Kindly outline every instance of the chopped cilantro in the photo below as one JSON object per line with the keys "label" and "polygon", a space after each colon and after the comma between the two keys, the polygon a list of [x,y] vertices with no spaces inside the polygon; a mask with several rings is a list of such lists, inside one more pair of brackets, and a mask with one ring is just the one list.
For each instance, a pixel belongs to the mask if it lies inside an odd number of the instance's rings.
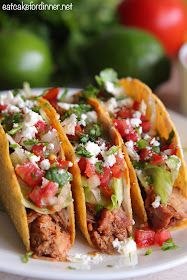
{"label": "chopped cilantro", "polygon": [[79,139],[80,142],[84,144],[88,142],[89,138],[89,136],[84,134],[85,135],[81,135]]}
{"label": "chopped cilantro", "polygon": [[103,166],[102,162],[98,162],[100,161],[96,162],[95,166],[96,170],[97,173],[102,174],[103,174],[103,168],[102,164]]}
{"label": "chopped cilantro", "polygon": [[107,156],[109,156],[116,153],[119,149],[120,148],[116,146],[112,146],[106,153]]}
{"label": "chopped cilantro", "polygon": [[15,149],[20,146],[17,144],[10,144],[9,147],[13,149]]}
{"label": "chopped cilantro", "polygon": [[21,130],[23,125],[21,124],[17,126],[18,127],[13,128],[9,131],[8,132],[9,135],[14,135],[20,130]]}
{"label": "chopped cilantro", "polygon": [[41,108],[41,106],[35,106],[32,108],[32,112],[33,111],[37,113],[39,113]]}
{"label": "chopped cilantro", "polygon": [[140,139],[137,143],[139,149],[143,149],[147,147],[148,145],[148,141],[144,139]]}
{"label": "chopped cilantro", "polygon": [[148,256],[148,255],[152,254],[153,250],[150,248],[145,252],[144,256]]}
{"label": "chopped cilantro", "polygon": [[68,91],[67,87],[66,89],[65,87],[59,98],[58,99],[59,102],[62,102],[66,95],[67,95]]}
{"label": "chopped cilantro", "polygon": [[33,252],[29,251],[31,252],[28,252],[24,255],[21,257],[21,259],[23,263],[28,263],[29,259],[33,254]]}
{"label": "chopped cilantro", "polygon": [[9,113],[5,113],[3,114],[3,118],[1,122],[1,123],[3,127],[6,132],[12,129],[13,128],[13,124],[15,123],[19,123],[23,120],[23,116],[22,113],[18,112],[15,113],[11,115]]}
{"label": "chopped cilantro", "polygon": [[118,81],[117,72],[116,72],[112,69],[110,68],[109,68],[102,70],[99,74],[99,76],[95,76],[96,82],[97,82],[99,86],[101,86],[105,85],[106,82],[111,82],[113,83]]}
{"label": "chopped cilantro", "polygon": [[86,157],[87,158],[91,158],[92,156],[92,154],[90,152],[85,149],[86,148],[82,146],[78,146],[76,150],[76,154],[80,156]]}
{"label": "chopped cilantro", "polygon": [[72,270],[76,270],[76,268],[71,266],[68,266],[67,269]]}
{"label": "chopped cilantro", "polygon": [[159,154],[160,152],[160,147],[158,146],[153,146],[152,149],[154,152]]}
{"label": "chopped cilantro", "polygon": [[178,247],[173,241],[172,237],[171,239],[169,239],[163,243],[161,249],[164,251],[175,249],[179,248]]}
{"label": "chopped cilantro", "polygon": [[29,139],[24,141],[23,140],[23,144],[27,146],[30,146],[35,145],[39,143],[39,140],[37,139]]}
{"label": "chopped cilantro", "polygon": [[141,161],[133,161],[132,164],[133,162],[133,167],[138,170],[142,170],[144,167],[145,166],[145,162]]}
{"label": "chopped cilantro", "polygon": [[69,117],[73,114],[75,114],[76,115],[78,120],[82,119],[81,118],[81,115],[84,113],[91,111],[91,106],[86,104],[80,104],[78,105],[73,107],[66,111],[62,119],[64,120],[65,119]]}
{"label": "chopped cilantro", "polygon": [[170,145],[171,144],[173,139],[175,135],[175,133],[173,129],[170,133],[168,138],[166,142],[167,142],[167,145]]}
{"label": "chopped cilantro", "polygon": [[99,124],[95,123],[96,124],[93,124],[89,131],[89,137],[91,141],[95,141],[98,137],[100,137],[102,133],[101,132],[101,126]]}
{"label": "chopped cilantro", "polygon": [[98,95],[99,91],[97,88],[92,85],[88,85],[90,86],[87,86],[85,90],[83,92],[84,97],[88,98],[92,97],[96,97]]}
{"label": "chopped cilantro", "polygon": [[57,183],[61,186],[65,185],[66,184],[70,181],[72,180],[72,175],[67,171],[54,166],[55,167],[51,167],[48,171],[47,169],[46,175],[46,179],[49,179],[47,180],[52,181]]}

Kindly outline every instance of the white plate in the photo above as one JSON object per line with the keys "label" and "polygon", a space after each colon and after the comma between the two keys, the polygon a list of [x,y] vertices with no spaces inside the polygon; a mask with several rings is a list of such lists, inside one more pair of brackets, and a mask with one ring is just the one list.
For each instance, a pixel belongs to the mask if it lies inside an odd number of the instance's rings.
{"label": "white plate", "polygon": [[[21,257],[24,253],[24,248],[14,228],[6,214],[0,211],[0,271],[30,277],[53,279],[78,279],[82,280],[99,279],[126,279],[130,277],[136,277],[168,269],[187,262],[187,244],[186,239],[187,229],[180,230],[172,233],[175,242],[179,247],[178,249],[164,252],[158,247],[153,247],[153,253],[148,256],[144,256],[145,250],[138,250],[138,257],[139,261],[137,265],[133,267],[131,266],[120,265],[122,258],[119,256],[103,256],[103,261],[98,264],[91,264],[89,270],[87,266],[80,266],[79,264],[71,263],[60,263],[37,260],[30,259],[27,264],[22,263]],[[179,132],[183,146],[187,148],[187,119],[175,113],[171,112],[171,116],[175,123]],[[72,254],[77,253],[87,253],[92,251],[92,249],[88,247],[82,237],[78,234],[74,248],[71,251]],[[80,268],[76,270],[72,270],[68,269],[68,266]],[[113,267],[109,267],[106,265],[113,265]]]}

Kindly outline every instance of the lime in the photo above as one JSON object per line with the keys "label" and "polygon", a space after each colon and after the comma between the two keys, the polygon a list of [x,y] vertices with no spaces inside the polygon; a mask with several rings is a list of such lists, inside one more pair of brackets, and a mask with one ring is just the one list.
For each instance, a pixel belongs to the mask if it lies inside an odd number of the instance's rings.
{"label": "lime", "polygon": [[105,68],[113,68],[119,73],[119,77],[125,77],[129,76],[134,78],[138,78],[152,87],[156,87],[160,83],[168,78],[170,67],[169,59],[166,58],[163,48],[159,42],[150,34],[140,30],[132,28],[116,27],[103,36],[101,36],[89,47],[85,53],[85,60],[87,64],[87,70],[90,76],[92,76],[98,73]]}
{"label": "lime", "polygon": [[0,73],[0,84],[1,88],[12,88],[21,87],[24,81],[26,81],[30,83],[32,87],[41,86],[46,86],[49,80],[50,76],[52,72],[52,60],[50,50],[45,41],[39,37],[29,31],[25,30],[17,30],[15,31],[3,31],[0,35],[0,66],[1,64]]}

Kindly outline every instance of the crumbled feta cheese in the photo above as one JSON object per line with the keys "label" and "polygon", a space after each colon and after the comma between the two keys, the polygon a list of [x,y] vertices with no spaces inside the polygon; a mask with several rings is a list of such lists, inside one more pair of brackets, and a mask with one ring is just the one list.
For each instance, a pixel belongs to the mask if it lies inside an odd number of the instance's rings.
{"label": "crumbled feta cheese", "polygon": [[155,199],[152,203],[153,208],[158,208],[160,205],[161,198],[158,194],[155,198]]}
{"label": "crumbled feta cheese", "polygon": [[129,156],[134,160],[139,161],[140,159],[140,158],[138,154],[134,149],[134,144],[132,140],[131,140],[127,142],[126,141],[125,145]]}
{"label": "crumbled feta cheese", "polygon": [[53,127],[53,129],[49,131],[41,137],[41,139],[42,141],[50,143],[47,147],[48,150],[49,148],[49,151],[51,147],[51,150],[55,153],[57,153],[60,149],[60,143],[57,131]]}
{"label": "crumbled feta cheese", "polygon": [[7,112],[14,113],[20,112],[20,110],[17,106],[9,104],[5,110],[3,110],[3,112]]}
{"label": "crumbled feta cheese", "polygon": [[45,159],[41,161],[40,166],[42,170],[48,170],[50,167],[50,163],[48,159]]}
{"label": "crumbled feta cheese", "polygon": [[113,83],[109,81],[106,81],[105,84],[105,88],[107,91],[115,96],[119,96],[123,94],[124,92],[124,91],[123,87],[118,86]]}
{"label": "crumbled feta cheese", "polygon": [[97,115],[95,111],[89,111],[91,112],[87,112],[87,120],[90,122],[97,122]]}
{"label": "crumbled feta cheese", "polygon": [[139,108],[142,115],[146,115],[147,106],[144,100],[142,100],[140,104],[140,108]]}
{"label": "crumbled feta cheese", "polygon": [[116,158],[114,154],[110,155],[106,155],[105,151],[103,154],[102,152],[103,159],[104,157],[104,162],[103,166],[108,167],[112,167],[116,162]]}
{"label": "crumbled feta cheese", "polygon": [[40,161],[40,157],[39,157],[35,155],[29,155],[28,157],[30,161],[34,164],[39,161]]}
{"label": "crumbled feta cheese", "polygon": [[86,150],[92,154],[93,156],[97,156],[101,151],[101,150],[98,144],[94,143],[95,142],[88,141],[85,146]]}
{"label": "crumbled feta cheese", "polygon": [[69,110],[71,108],[78,106],[77,104],[73,104],[61,102],[58,102],[58,106],[65,110]]}
{"label": "crumbled feta cheese", "polygon": [[132,118],[131,120],[130,118],[130,122],[132,126],[133,127],[139,127],[142,122],[139,118]]}
{"label": "crumbled feta cheese", "polygon": [[75,114],[71,114],[71,116],[70,117],[65,119],[62,123],[62,125],[66,134],[71,135],[75,135],[75,128],[77,124],[77,116]]}
{"label": "crumbled feta cheese", "polygon": [[120,241],[116,238],[112,243],[114,248],[116,249],[118,253],[124,255],[124,257],[129,258],[129,261],[131,265],[136,265],[138,261],[137,251],[137,247],[135,241],[130,237],[123,241]]}
{"label": "crumbled feta cheese", "polygon": [[49,150],[53,150],[54,149],[54,145],[55,144],[49,143],[47,147]]}
{"label": "crumbled feta cheese", "polygon": [[87,116],[86,114],[82,114],[81,117],[81,119],[78,123],[79,125],[86,126],[86,122]]}
{"label": "crumbled feta cheese", "polygon": [[150,142],[151,145],[156,146],[160,146],[160,144],[155,138],[155,136]]}
{"label": "crumbled feta cheese", "polygon": [[38,132],[35,126],[23,126],[21,134],[23,135],[21,136],[27,139],[31,139],[35,138],[36,133]]}
{"label": "crumbled feta cheese", "polygon": [[72,167],[73,165],[73,163],[71,162],[69,162],[68,167]]}
{"label": "crumbled feta cheese", "polygon": [[114,112],[117,107],[117,102],[115,98],[111,98],[106,102],[104,104],[104,108],[105,108],[107,112],[112,113]]}
{"label": "crumbled feta cheese", "polygon": [[42,117],[37,113],[33,111],[31,111],[25,115],[24,124],[28,126],[33,126],[39,121],[43,121]]}

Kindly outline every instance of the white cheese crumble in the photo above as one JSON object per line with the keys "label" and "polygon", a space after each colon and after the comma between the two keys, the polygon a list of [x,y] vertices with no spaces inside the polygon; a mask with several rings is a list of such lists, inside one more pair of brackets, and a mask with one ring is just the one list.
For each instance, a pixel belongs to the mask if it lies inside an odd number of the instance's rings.
{"label": "white cheese crumble", "polygon": [[126,141],[125,145],[128,153],[130,157],[134,160],[139,161],[140,159],[140,158],[138,154],[134,149],[134,142],[131,140],[127,142]]}
{"label": "white cheese crumble", "polygon": [[23,135],[21,136],[27,139],[31,139],[35,138],[36,133],[38,132],[35,126],[23,126],[21,134]]}
{"label": "white cheese crumble", "polygon": [[81,116],[81,119],[78,123],[79,125],[86,126],[86,123],[87,115],[83,113]]}
{"label": "white cheese crumble", "polygon": [[132,106],[134,102],[132,98],[128,97],[126,98],[125,98],[121,100],[118,101],[118,107],[123,107],[124,106],[128,107],[132,107]]}
{"label": "white cheese crumble", "polygon": [[134,127],[139,127],[142,122],[139,118],[134,118],[130,119],[130,122],[132,126],[132,127],[136,128]]}
{"label": "white cheese crumble", "polygon": [[117,107],[117,102],[115,98],[111,98],[106,102],[104,103],[104,107],[106,110],[107,111],[110,113],[113,113]]}
{"label": "white cheese crumble", "polygon": [[161,198],[158,194],[155,198],[155,199],[152,203],[153,208],[158,208],[160,205]]}
{"label": "white cheese crumble", "polygon": [[54,148],[54,144],[50,143],[49,143],[47,147],[49,151],[50,150],[53,150]]}
{"label": "white cheese crumble", "polygon": [[24,125],[29,126],[33,126],[39,121],[43,121],[42,117],[37,113],[33,111],[28,111],[30,112],[26,114],[24,120]]}
{"label": "white cheese crumble", "polygon": [[87,120],[90,122],[97,122],[97,115],[95,111],[89,111],[91,112],[87,112]]}
{"label": "white cheese crumble", "polygon": [[34,164],[40,161],[40,157],[39,157],[35,155],[29,155],[28,157],[30,161]]}
{"label": "white cheese crumble", "polygon": [[156,140],[155,136],[150,142],[151,145],[156,146],[160,146],[160,143]]}
{"label": "white cheese crumble", "polygon": [[116,249],[118,253],[124,255],[124,257],[129,258],[129,261],[131,265],[136,265],[138,261],[137,251],[137,247],[135,241],[130,237],[123,241],[120,241],[116,238],[112,243],[114,248]]}
{"label": "white cheese crumble", "polygon": [[16,106],[14,105],[10,105],[10,103],[4,111],[3,109],[3,112],[7,112],[14,113],[20,112],[20,109]]}
{"label": "white cheese crumble", "polygon": [[101,150],[98,144],[94,143],[95,142],[88,141],[85,146],[86,150],[92,154],[92,156],[96,156],[95,157],[101,152]]}
{"label": "white cheese crumble", "polygon": [[110,155],[107,155],[105,151],[103,154],[102,152],[103,159],[104,157],[104,162],[103,166],[108,167],[112,167],[116,162],[116,158],[114,154]]}
{"label": "white cheese crumble", "polygon": [[133,118],[137,118],[140,119],[142,114],[140,113],[142,112],[136,111],[133,113]]}
{"label": "white cheese crumble", "polygon": [[61,102],[58,102],[58,106],[65,110],[69,110],[71,108],[78,106],[77,104],[73,104]]}
{"label": "white cheese crumble", "polygon": [[75,135],[75,128],[77,124],[77,116],[75,114],[71,114],[71,116],[70,117],[65,119],[62,123],[63,129],[64,127],[64,132],[69,135]]}
{"label": "white cheese crumble", "polygon": [[42,170],[48,170],[50,167],[50,163],[48,159],[45,159],[41,161],[40,166]]}
{"label": "white cheese crumble", "polygon": [[105,88],[107,91],[115,96],[119,96],[123,94],[124,92],[124,91],[123,87],[117,86],[112,82],[108,81],[106,81],[105,84]]}

